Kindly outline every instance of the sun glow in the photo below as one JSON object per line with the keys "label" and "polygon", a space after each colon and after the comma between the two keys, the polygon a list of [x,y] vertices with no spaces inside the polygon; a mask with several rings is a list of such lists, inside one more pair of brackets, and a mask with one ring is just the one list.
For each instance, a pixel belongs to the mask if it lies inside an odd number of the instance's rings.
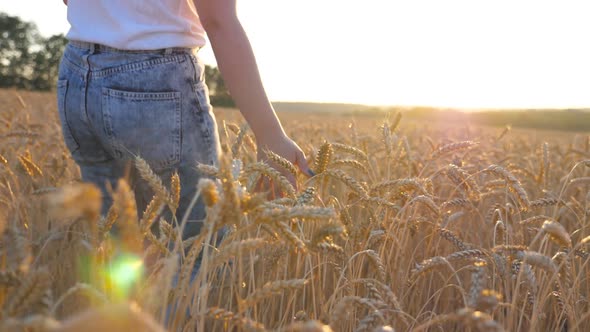
{"label": "sun glow", "polygon": [[[268,94],[273,101],[291,101],[346,102],[385,105],[414,105],[480,108],[562,108],[590,106],[590,95],[586,91],[586,80],[590,75],[590,48],[586,43],[590,22],[585,16],[590,6],[586,1],[503,0],[491,1],[455,0],[443,1],[429,0],[407,1],[385,0],[350,1],[346,0],[325,0],[273,1],[249,0],[238,2],[240,18],[251,40]],[[66,32],[67,26],[64,7],[61,2],[43,3],[44,10],[29,11],[33,0],[7,3],[5,10],[29,20],[35,20],[44,34]],[[199,53],[207,63],[215,63],[212,50],[208,46]]]}

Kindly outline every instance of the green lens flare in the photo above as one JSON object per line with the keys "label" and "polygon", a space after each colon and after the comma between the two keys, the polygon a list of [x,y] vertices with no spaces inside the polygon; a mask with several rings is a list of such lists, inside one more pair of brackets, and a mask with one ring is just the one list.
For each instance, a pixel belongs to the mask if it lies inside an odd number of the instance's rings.
{"label": "green lens flare", "polygon": [[107,272],[108,278],[115,294],[121,297],[127,297],[132,287],[139,281],[143,274],[144,270],[144,264],[140,257],[130,254],[122,254],[113,260],[110,268]]}

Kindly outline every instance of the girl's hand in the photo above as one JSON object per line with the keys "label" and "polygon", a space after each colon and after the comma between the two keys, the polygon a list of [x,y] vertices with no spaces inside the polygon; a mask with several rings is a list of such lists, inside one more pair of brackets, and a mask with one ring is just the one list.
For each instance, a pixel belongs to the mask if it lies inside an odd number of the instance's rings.
{"label": "girl's hand", "polygon": [[308,165],[305,155],[301,149],[292,139],[285,135],[281,135],[278,137],[271,137],[267,139],[258,140],[257,144],[258,146],[258,159],[265,162],[283,174],[296,189],[297,187],[295,176],[267,158],[265,151],[269,150],[286,159],[301,170],[300,171],[308,176],[312,176],[313,174]]}

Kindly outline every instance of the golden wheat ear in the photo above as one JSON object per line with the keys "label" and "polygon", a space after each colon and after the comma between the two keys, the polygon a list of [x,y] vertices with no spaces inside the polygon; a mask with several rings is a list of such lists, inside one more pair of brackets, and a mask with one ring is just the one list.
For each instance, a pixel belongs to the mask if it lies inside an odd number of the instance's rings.
{"label": "golden wheat ear", "polygon": [[284,158],[269,150],[264,151],[268,159],[270,160],[285,170],[294,175],[297,175],[297,168],[288,160]]}
{"label": "golden wheat ear", "polygon": [[51,278],[48,269],[36,269],[28,272],[23,280],[18,287],[13,290],[7,297],[7,299],[3,306],[3,312],[9,317],[18,317],[22,315],[27,314],[29,310],[33,310],[40,305],[46,292],[50,290],[51,282]]}
{"label": "golden wheat ear", "polygon": [[168,204],[172,204],[171,195],[167,188],[164,185],[161,178],[157,176],[149,165],[145,160],[138,156],[135,159],[135,166],[141,178],[147,182],[150,187],[158,197],[160,199]]}
{"label": "golden wheat ear", "polygon": [[331,143],[326,141],[321,145],[314,164],[315,174],[320,174],[324,172],[327,168],[332,159],[333,153],[333,149]]}

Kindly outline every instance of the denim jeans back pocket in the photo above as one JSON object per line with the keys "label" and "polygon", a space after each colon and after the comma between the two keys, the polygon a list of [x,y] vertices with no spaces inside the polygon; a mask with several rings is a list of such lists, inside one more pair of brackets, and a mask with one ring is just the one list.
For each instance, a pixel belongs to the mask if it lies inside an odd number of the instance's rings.
{"label": "denim jeans back pocket", "polygon": [[64,79],[57,82],[57,103],[59,116],[61,124],[63,138],[67,148],[72,153],[79,149],[79,144],[73,136],[68,117],[71,116],[71,112],[68,116],[68,112],[66,105],[66,101],[68,88],[68,80]]}
{"label": "denim jeans back pocket", "polygon": [[144,159],[155,169],[165,169],[180,162],[181,133],[181,92],[132,92],[103,88],[102,99],[102,112],[105,130],[116,158],[132,158],[137,155]]}

